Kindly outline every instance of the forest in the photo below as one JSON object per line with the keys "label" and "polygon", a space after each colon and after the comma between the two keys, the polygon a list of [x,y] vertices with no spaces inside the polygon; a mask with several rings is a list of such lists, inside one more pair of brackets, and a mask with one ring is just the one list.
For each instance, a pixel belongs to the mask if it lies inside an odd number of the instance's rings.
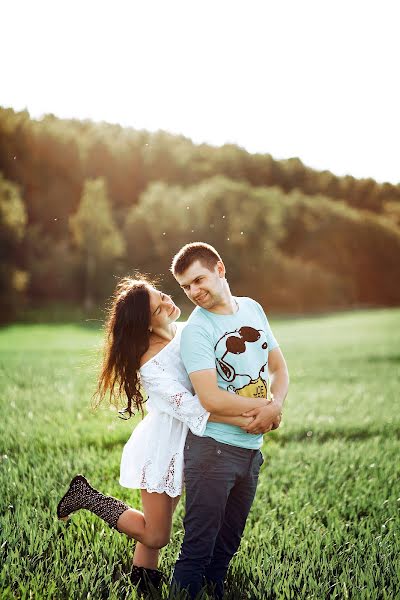
{"label": "forest", "polygon": [[105,305],[119,276],[139,272],[161,277],[163,289],[184,300],[169,271],[172,257],[182,245],[191,241],[204,241],[215,245],[227,266],[227,277],[234,295],[251,295],[276,314],[297,314],[365,307],[398,306],[400,302],[400,186],[313,170],[296,158],[276,160],[269,154],[252,154],[235,145],[213,146],[195,143],[184,137],[161,131],[151,132],[105,123],[60,119],[51,114],[35,121],[28,113],[0,107],[0,320],[4,323],[22,318],[26,311],[60,305],[80,308],[89,315]]}

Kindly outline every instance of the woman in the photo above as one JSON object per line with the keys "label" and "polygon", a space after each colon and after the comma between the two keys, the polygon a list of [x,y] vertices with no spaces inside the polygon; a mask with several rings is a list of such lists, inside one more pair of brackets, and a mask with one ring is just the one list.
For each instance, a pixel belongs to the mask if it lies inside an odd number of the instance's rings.
{"label": "woman", "polygon": [[[157,570],[159,549],[169,542],[173,514],[182,491],[183,481],[183,453],[186,435],[189,429],[195,434],[202,435],[208,421],[221,422],[246,427],[253,419],[241,416],[233,417],[210,414],[204,409],[195,395],[180,357],[179,346],[182,325],[176,322],[180,315],[180,310],[169,296],[159,291],[146,279],[123,278],[115,291],[106,326],[106,341],[103,365],[98,384],[96,395],[99,403],[108,394],[111,402],[118,406],[121,396],[126,396],[127,406],[124,412],[129,416],[136,410],[143,412],[144,390],[147,396],[146,406],[148,414],[135,429],[124,448],[121,461],[120,482],[125,487],[141,489],[143,512],[131,508],[120,500],[103,494],[93,488],[82,475],[75,476],[57,508],[58,517],[65,520],[74,511],[84,508],[93,512],[119,531],[137,540],[131,576],[134,583],[150,580],[157,587],[163,575]],[[242,398],[244,412],[265,403],[263,399]],[[230,392],[219,390],[221,397],[229,398]]]}

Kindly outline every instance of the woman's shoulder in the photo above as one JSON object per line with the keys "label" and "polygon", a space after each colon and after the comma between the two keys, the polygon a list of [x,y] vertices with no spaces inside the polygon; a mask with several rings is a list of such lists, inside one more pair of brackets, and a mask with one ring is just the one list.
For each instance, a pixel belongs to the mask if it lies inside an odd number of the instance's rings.
{"label": "woman's shoulder", "polygon": [[154,347],[150,347],[142,356],[140,360],[140,369],[158,354],[160,352]]}

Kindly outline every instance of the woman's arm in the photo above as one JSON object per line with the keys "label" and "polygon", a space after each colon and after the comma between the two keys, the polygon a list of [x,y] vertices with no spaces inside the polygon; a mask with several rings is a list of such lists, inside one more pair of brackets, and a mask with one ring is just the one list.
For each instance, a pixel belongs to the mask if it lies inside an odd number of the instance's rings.
{"label": "woman's arm", "polygon": [[147,395],[152,404],[159,412],[168,414],[174,418],[184,423],[196,435],[203,435],[207,422],[210,413],[200,404],[197,396],[193,395],[192,390],[187,388],[159,364],[154,361],[146,370],[141,372],[141,381]]}
{"label": "woman's arm", "polygon": [[223,423],[245,428],[249,426],[253,422],[253,417],[245,417],[240,415],[238,416],[227,416],[211,413],[208,419],[208,422]]}
{"label": "woman's arm", "polygon": [[[216,388],[216,399],[222,396],[231,414],[223,414],[224,409],[223,402],[218,404],[218,409],[211,420],[209,411],[201,403],[198,397],[176,380],[170,373],[154,361],[141,375],[142,383],[148,396],[159,412],[167,413],[186,424],[195,435],[202,435],[208,422],[223,422],[242,427],[250,424],[253,419],[246,417],[240,417],[241,413],[254,407],[264,405],[267,400],[261,399],[242,398],[234,393]],[[228,406],[232,401],[232,407]]]}

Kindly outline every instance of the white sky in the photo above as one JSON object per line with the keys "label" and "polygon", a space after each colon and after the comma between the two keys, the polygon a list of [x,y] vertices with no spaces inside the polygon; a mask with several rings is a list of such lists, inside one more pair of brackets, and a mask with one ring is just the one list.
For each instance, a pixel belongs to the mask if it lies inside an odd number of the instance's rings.
{"label": "white sky", "polygon": [[0,39],[0,105],[18,110],[27,108],[34,119],[50,111],[58,116],[107,121],[149,130],[163,129],[216,145],[232,141],[252,152],[270,153],[276,158],[298,157],[306,164],[317,169],[400,183],[399,147],[400,143],[400,40],[399,29],[400,5],[397,0],[236,0],[129,0],[49,0],[2,0]]}

